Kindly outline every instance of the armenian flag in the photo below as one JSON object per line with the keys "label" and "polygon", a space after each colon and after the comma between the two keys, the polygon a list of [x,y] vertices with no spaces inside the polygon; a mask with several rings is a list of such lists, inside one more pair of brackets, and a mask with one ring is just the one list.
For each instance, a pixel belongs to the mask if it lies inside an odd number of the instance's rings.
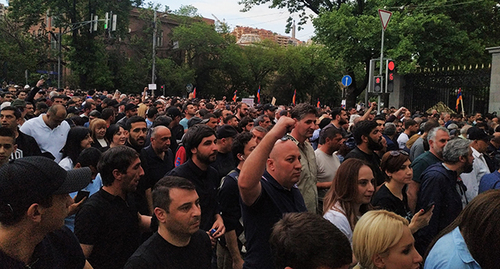
{"label": "armenian flag", "polygon": [[293,105],[295,106],[296,102],[296,90],[294,90],[294,94],[292,100]]}
{"label": "armenian flag", "polygon": [[320,101],[318,97],[317,102],[317,108],[318,108],[322,107],[320,105]]}
{"label": "armenian flag", "polygon": [[260,105],[260,84],[258,89],[257,96],[258,102]]}
{"label": "armenian flag", "polygon": [[237,98],[237,90],[235,90],[233,98],[232,97],[233,102],[236,102]]}
{"label": "armenian flag", "polygon": [[456,106],[456,110],[458,111],[459,106],[460,102],[463,102],[462,91],[461,93],[461,89],[460,87],[457,95]]}
{"label": "armenian flag", "polygon": [[193,91],[193,99],[196,98],[196,86]]}

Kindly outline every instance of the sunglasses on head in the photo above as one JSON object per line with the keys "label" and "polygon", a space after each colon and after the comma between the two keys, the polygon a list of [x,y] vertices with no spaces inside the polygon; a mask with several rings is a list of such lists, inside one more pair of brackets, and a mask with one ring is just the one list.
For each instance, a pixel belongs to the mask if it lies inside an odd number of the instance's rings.
{"label": "sunglasses on head", "polygon": [[409,155],[406,151],[402,150],[392,150],[394,151],[390,151],[391,156],[397,157],[398,156],[402,154],[402,155],[409,156]]}

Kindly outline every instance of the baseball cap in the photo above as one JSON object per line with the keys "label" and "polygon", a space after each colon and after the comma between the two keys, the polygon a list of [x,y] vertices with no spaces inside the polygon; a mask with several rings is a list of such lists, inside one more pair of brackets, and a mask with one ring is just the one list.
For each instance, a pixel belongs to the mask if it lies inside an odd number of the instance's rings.
{"label": "baseball cap", "polygon": [[482,140],[488,142],[488,141],[490,137],[481,129],[478,129],[480,128],[473,126],[475,127],[470,127],[467,131],[467,138],[470,140]]}
{"label": "baseball cap", "polygon": [[233,126],[226,124],[218,128],[217,133],[217,138],[220,139],[230,137],[235,137],[238,133],[236,129]]}
{"label": "baseball cap", "polygon": [[137,109],[138,107],[137,105],[130,103],[126,105],[125,106],[125,111],[134,110],[132,109]]}
{"label": "baseball cap", "polygon": [[263,108],[262,108],[264,111],[269,110],[273,111],[277,109],[278,108],[274,106],[271,104],[267,104],[263,105]]}
{"label": "baseball cap", "polygon": [[23,206],[38,202],[40,199],[47,198],[53,195],[62,194],[68,194],[82,189],[88,185],[92,180],[90,167],[75,169],[67,171],[62,168],[55,162],[49,158],[38,156],[30,156],[11,161],[0,168],[0,207],[8,206],[13,211],[23,209]]}
{"label": "baseball cap", "polygon": [[188,128],[193,126],[197,124],[202,124],[202,120],[203,121],[201,118],[195,116],[193,117],[192,118],[188,120]]}
{"label": "baseball cap", "polygon": [[181,116],[181,113],[177,107],[173,106],[173,107],[168,108],[167,113],[167,115],[171,117],[172,119],[176,117],[177,116]]}
{"label": "baseball cap", "polygon": [[11,106],[18,107],[24,107],[22,108],[26,107],[26,102],[24,100],[20,99],[15,99],[15,100],[11,102]]}

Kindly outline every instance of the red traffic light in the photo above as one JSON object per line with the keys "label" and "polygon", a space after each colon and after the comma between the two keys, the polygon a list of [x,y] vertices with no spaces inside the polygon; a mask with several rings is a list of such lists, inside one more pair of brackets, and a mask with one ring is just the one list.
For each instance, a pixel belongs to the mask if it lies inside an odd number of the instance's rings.
{"label": "red traffic light", "polygon": [[395,65],[393,61],[389,61],[388,64],[388,68],[390,71],[394,71]]}
{"label": "red traffic light", "polygon": [[375,79],[375,83],[378,84],[381,82],[381,81],[380,77],[376,77]]}

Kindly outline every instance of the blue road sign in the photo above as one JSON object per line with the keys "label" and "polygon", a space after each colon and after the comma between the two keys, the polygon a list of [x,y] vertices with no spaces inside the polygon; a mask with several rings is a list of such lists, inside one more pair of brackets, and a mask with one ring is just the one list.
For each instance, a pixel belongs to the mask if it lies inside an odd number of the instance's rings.
{"label": "blue road sign", "polygon": [[352,78],[348,75],[344,75],[346,76],[343,76],[342,80],[342,84],[347,87],[351,85],[352,81]]}

